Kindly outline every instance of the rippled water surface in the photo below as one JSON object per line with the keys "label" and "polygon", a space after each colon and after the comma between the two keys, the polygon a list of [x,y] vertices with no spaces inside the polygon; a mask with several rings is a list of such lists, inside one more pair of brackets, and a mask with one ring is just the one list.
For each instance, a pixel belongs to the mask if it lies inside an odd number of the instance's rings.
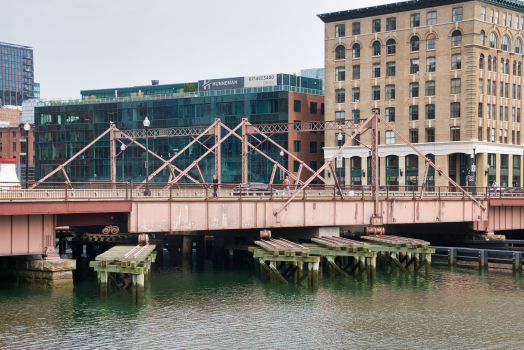
{"label": "rippled water surface", "polygon": [[214,266],[209,262],[198,268],[188,262],[154,273],[146,288],[144,305],[132,305],[129,291],[111,291],[107,300],[100,300],[93,275],[75,283],[74,289],[52,291],[20,289],[0,289],[0,349],[158,349],[163,348],[234,349],[409,348],[450,348],[519,349],[524,347],[522,324],[524,317],[523,279],[506,270],[480,271],[476,268],[455,268],[434,264],[431,277],[396,274],[392,275],[379,269],[376,282],[346,278],[321,276],[319,287],[271,285],[248,269]]}

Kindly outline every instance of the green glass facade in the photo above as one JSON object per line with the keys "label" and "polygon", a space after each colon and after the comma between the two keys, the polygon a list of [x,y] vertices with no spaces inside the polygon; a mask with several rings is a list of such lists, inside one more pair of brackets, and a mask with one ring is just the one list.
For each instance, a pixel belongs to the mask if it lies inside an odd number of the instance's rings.
{"label": "green glass facade", "polygon": [[[241,94],[231,90],[221,91],[212,95],[192,97],[165,98],[149,100],[106,102],[93,101],[93,103],[63,103],[35,107],[35,161],[36,179],[40,179],[86,146],[109,127],[112,120],[120,130],[143,129],[143,121],[146,116],[151,120],[151,128],[161,128],[211,125],[215,118],[219,118],[230,128],[237,126],[244,117],[254,124],[288,122],[289,91],[260,92],[246,93],[246,89],[242,89]],[[110,181],[109,134],[68,165],[66,170],[72,182],[103,181]],[[241,181],[241,141],[231,136],[222,146],[222,183],[237,183]],[[125,150],[124,173],[125,181],[139,182],[145,180],[145,151],[135,145]],[[149,148],[163,158],[168,159],[193,140],[189,137],[149,138]],[[259,181],[268,183],[271,176],[272,166],[265,158],[254,152],[249,155],[249,181]],[[199,156],[205,152],[206,148],[199,144],[194,144],[172,163],[180,169],[184,169]],[[214,157],[212,153],[199,163],[201,169],[207,181],[211,181],[214,170]],[[279,159],[279,151],[268,142],[264,142],[259,149],[275,160]],[[275,134],[271,138],[284,147],[288,147],[288,134]],[[166,168],[152,180],[155,182],[167,182],[170,172]],[[150,174],[164,163],[150,156]],[[117,180],[122,180],[122,156],[117,159]],[[62,173],[58,173],[49,181],[64,181]],[[193,169],[190,173],[193,178],[198,178],[197,170]],[[204,144],[208,147],[214,145],[212,138]],[[261,88],[251,91],[263,91],[269,89]],[[250,140],[254,145],[259,142]],[[144,139],[137,140],[144,144]]]}

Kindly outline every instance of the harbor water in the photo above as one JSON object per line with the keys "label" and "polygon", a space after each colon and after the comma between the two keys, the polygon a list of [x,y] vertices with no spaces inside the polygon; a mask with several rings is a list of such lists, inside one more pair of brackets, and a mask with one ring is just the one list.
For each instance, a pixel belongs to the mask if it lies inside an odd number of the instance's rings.
{"label": "harbor water", "polygon": [[524,347],[524,334],[521,323],[524,313],[524,278],[506,269],[479,270],[477,266],[449,267],[444,262],[434,261],[431,276],[387,272],[379,267],[376,280],[322,276],[317,287],[271,284],[242,264],[231,267],[224,263],[205,262],[200,265],[193,261],[171,262],[166,258],[163,266],[157,269],[146,284],[145,301],[140,305],[131,304],[130,290],[111,289],[106,300],[100,300],[94,273],[81,263],[75,275],[75,288],[50,290],[0,288],[0,349],[295,349],[347,349],[358,348],[381,349],[471,349],[519,349]]}

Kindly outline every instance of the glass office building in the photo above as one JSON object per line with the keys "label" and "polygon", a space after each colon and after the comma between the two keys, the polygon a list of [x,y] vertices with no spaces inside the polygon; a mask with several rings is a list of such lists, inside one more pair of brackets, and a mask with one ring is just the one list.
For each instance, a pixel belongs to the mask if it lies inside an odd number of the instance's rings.
{"label": "glass office building", "polygon": [[[111,120],[120,130],[143,129],[143,120],[147,116],[151,122],[150,128],[161,128],[211,125],[217,117],[230,128],[237,126],[244,117],[252,123],[284,123],[289,121],[289,93],[294,92],[307,94],[322,95],[321,83],[318,79],[308,80],[308,84],[320,87],[320,90],[297,86],[301,81],[286,75],[280,82],[294,80],[295,85],[278,85],[204,91],[185,93],[144,94],[131,97],[104,98],[102,94],[112,92],[114,97],[117,89],[83,91],[84,96],[98,95],[102,98],[62,102],[41,102],[35,109],[35,160],[36,178],[40,179],[78,152],[109,127]],[[109,134],[72,162],[66,169],[72,182],[110,181]],[[222,183],[237,183],[241,181],[241,144],[239,139],[230,136],[222,145]],[[145,180],[145,151],[134,144],[124,151],[124,181],[139,182]],[[192,137],[160,137],[149,139],[149,148],[166,161],[192,141]],[[249,181],[269,182],[273,165],[260,155],[254,152],[249,155]],[[180,169],[184,169],[214,144],[214,138],[200,144],[195,143],[172,163]],[[210,182],[214,173],[214,155],[210,154],[199,163],[206,180]],[[273,159],[278,160],[280,151],[267,141],[259,148]],[[271,138],[284,147],[288,148],[288,134],[276,134]],[[154,178],[153,182],[167,182],[170,174],[167,167]],[[150,174],[164,163],[160,160],[150,155]],[[122,156],[117,158],[117,180],[122,180]],[[159,85],[156,91],[169,90],[172,86]],[[196,168],[189,173],[195,179],[199,178]],[[144,87],[134,87],[127,91],[136,90],[147,91]],[[63,181],[59,172],[52,181]],[[202,82],[192,84],[203,86]],[[143,145],[145,139],[138,139]],[[228,133],[223,129],[223,137]],[[127,146],[130,141],[123,140]]]}
{"label": "glass office building", "polygon": [[21,106],[23,101],[34,98],[34,76],[33,49],[30,47],[0,42],[0,105],[10,105]]}

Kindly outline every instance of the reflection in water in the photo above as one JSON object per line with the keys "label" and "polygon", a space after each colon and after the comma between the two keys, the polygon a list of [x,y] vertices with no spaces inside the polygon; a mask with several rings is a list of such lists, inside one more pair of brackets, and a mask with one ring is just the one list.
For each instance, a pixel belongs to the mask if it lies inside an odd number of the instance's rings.
{"label": "reflection in water", "polygon": [[50,348],[109,349],[120,348],[143,349],[172,348],[242,348],[257,349],[280,348],[417,348],[479,348],[520,348],[524,338],[518,321],[524,311],[522,278],[504,270],[482,270],[458,267],[453,271],[445,265],[434,265],[431,277],[387,273],[379,268],[375,282],[359,279],[321,276],[319,287],[271,285],[248,269],[230,268],[209,262],[198,266],[187,261],[173,263],[166,258],[163,270],[156,271],[147,286],[143,305],[132,305],[130,291],[113,290],[105,301],[100,300],[94,276],[88,274],[88,280],[75,280],[74,290],[54,290],[0,289],[0,348],[5,349]]}

